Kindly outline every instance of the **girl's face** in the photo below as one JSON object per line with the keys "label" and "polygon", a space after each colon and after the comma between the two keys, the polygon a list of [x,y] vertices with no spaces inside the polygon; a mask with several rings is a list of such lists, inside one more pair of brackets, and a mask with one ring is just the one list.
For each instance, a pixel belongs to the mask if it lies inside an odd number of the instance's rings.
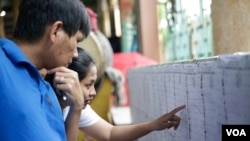
{"label": "girl's face", "polygon": [[82,89],[87,89],[88,91],[88,93],[84,93],[85,105],[87,104],[91,104],[90,103],[93,99],[96,94],[96,91],[94,86],[97,78],[97,69],[95,65],[93,63],[91,66],[90,64],[90,69],[86,76],[82,81],[81,79],[81,83]]}

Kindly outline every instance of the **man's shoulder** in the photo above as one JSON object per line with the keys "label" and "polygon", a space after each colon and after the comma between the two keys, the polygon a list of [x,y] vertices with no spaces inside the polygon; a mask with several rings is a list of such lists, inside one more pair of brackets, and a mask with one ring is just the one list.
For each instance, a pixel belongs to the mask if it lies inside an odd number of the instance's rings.
{"label": "man's shoulder", "polygon": [[7,50],[9,49],[6,45],[6,41],[8,40],[4,38],[0,38],[0,59],[1,57],[0,62],[2,70],[3,69],[7,69],[5,66],[9,64],[10,63],[8,63],[10,59],[9,60],[9,56]]}
{"label": "man's shoulder", "polygon": [[12,50],[12,46],[10,42],[12,41],[9,40],[4,38],[0,38],[0,56],[1,60],[0,58],[0,63],[3,69],[5,68],[7,69],[6,67],[10,64],[11,64],[12,61],[11,60],[12,57],[16,55],[16,54],[11,52],[14,52],[10,50]]}
{"label": "man's shoulder", "polygon": [[7,64],[8,61],[7,60],[11,61],[10,63],[16,64],[21,62],[25,62],[29,63],[29,62],[26,56],[22,51],[20,47],[13,41],[9,39],[5,38],[0,38],[0,57],[3,61],[4,59]]}
{"label": "man's shoulder", "polygon": [[14,43],[11,39],[7,38],[0,38],[0,46],[1,48],[9,44],[13,44],[14,46]]}
{"label": "man's shoulder", "polygon": [[10,54],[10,52],[14,52],[12,51],[17,49],[17,45],[11,40],[6,38],[0,38],[0,51],[2,54],[0,55],[6,54]]}

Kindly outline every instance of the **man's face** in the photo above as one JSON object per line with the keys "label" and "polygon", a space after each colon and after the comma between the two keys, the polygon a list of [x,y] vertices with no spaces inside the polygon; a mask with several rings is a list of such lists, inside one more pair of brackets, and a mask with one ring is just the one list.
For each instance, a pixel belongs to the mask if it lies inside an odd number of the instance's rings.
{"label": "man's face", "polygon": [[53,60],[50,61],[55,63],[54,64],[50,64],[50,68],[61,66],[63,66],[67,67],[72,61],[72,59],[78,57],[77,48],[77,46],[78,42],[82,41],[84,37],[84,35],[79,31],[74,35],[70,37],[63,31],[61,31],[57,33],[57,40],[53,46],[54,47],[53,52]]}

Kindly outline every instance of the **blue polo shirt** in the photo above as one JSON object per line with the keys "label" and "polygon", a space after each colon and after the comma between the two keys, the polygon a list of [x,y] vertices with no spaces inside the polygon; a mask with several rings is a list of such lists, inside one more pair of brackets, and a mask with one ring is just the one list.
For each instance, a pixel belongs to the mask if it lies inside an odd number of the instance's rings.
{"label": "blue polo shirt", "polygon": [[15,43],[5,38],[1,38],[0,41],[0,140],[3,141],[66,141],[66,136],[63,117],[61,109],[56,96],[53,90],[49,84],[43,80],[39,72],[34,65],[30,63],[21,50]]}

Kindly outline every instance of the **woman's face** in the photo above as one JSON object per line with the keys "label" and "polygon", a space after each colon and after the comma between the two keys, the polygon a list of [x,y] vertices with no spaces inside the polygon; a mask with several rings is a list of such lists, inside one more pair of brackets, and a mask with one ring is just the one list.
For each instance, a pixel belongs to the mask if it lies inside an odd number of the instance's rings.
{"label": "woman's face", "polygon": [[94,86],[97,78],[97,69],[95,65],[93,64],[91,64],[90,67],[90,69],[86,76],[82,81],[81,79],[81,83],[82,89],[87,89],[88,91],[88,93],[84,93],[85,105],[87,104],[91,104],[90,103],[93,99],[96,94],[96,91]]}

